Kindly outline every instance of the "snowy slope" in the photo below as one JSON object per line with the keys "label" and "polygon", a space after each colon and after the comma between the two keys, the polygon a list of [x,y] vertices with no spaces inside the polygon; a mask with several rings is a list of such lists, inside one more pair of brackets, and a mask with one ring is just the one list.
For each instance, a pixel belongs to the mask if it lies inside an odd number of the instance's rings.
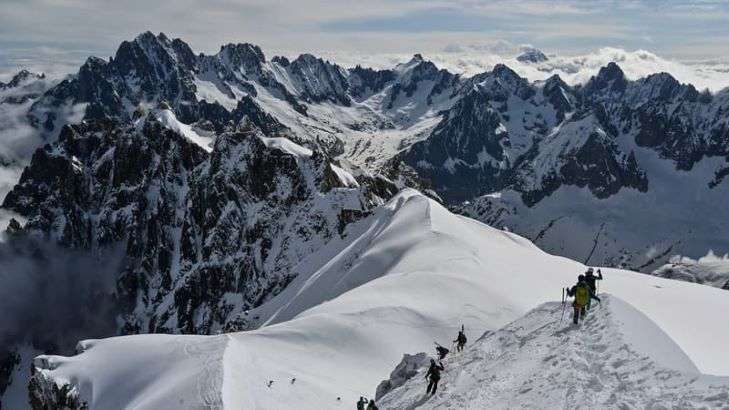
{"label": "snowy slope", "polygon": [[502,329],[485,335],[464,351],[445,359],[445,369],[436,396],[425,395],[424,367],[404,385],[385,395],[379,403],[381,409],[444,409],[448,408],[469,409],[534,409],[657,408],[722,408],[729,399],[729,377],[703,376],[686,355],[667,334],[640,312],[619,298],[604,294],[603,303],[594,309],[579,327],[560,323],[561,304],[554,302],[544,304]]}
{"label": "snowy slope", "polygon": [[[301,272],[285,291],[249,315],[258,315],[269,324],[253,331],[216,336],[135,336],[84,342],[82,354],[72,357],[43,356],[36,359],[39,386],[50,380],[75,386],[81,398],[95,408],[195,408],[207,405],[213,408],[248,409],[325,409],[350,408],[359,395],[370,395],[377,382],[385,377],[405,352],[431,351],[433,339],[447,344],[462,322],[472,338],[483,331],[500,329],[540,304],[558,299],[561,287],[572,283],[585,266],[570,260],[545,254],[525,239],[449,213],[445,208],[410,189],[398,195],[368,218],[349,226],[345,239],[334,241],[301,263]],[[725,347],[729,340],[729,329],[716,326],[707,313],[729,309],[729,298],[719,289],[616,270],[607,270],[603,289],[629,302],[679,346],[670,352],[683,351],[689,359],[678,360],[683,369],[697,367],[700,372],[729,375]],[[48,386],[34,390],[38,396],[50,391]],[[676,299],[690,302],[676,305]]]}
{"label": "snowy slope", "polygon": [[[212,147],[214,142],[214,138],[207,136],[202,136],[190,126],[179,121],[171,110],[167,109],[163,109],[159,110],[155,110],[153,114],[157,120],[167,128],[175,132],[204,149],[208,153],[212,151]],[[145,123],[141,119],[139,122],[140,127]]]}

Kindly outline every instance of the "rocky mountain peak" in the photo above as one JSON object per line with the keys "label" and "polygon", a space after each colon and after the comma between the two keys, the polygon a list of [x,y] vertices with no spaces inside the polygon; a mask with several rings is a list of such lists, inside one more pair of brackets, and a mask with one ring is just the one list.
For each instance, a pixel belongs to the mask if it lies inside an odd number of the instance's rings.
{"label": "rocky mountain peak", "polygon": [[683,97],[694,101],[698,95],[698,91],[691,85],[683,85],[671,75],[664,72],[649,75],[638,81],[646,90],[650,97],[665,101],[670,101],[677,97]]}
{"label": "rocky mountain peak", "polygon": [[592,94],[606,92],[613,92],[622,93],[625,91],[628,82],[621,68],[615,62],[611,62],[606,66],[601,68],[596,76],[593,76],[587,83],[584,88],[585,92],[588,94]]}
{"label": "rocky mountain peak", "polygon": [[607,66],[601,68],[598,73],[597,78],[604,81],[608,81],[619,80],[624,79],[625,76],[624,73],[617,63],[613,62],[609,62]]}
{"label": "rocky mountain peak", "polygon": [[84,71],[88,71],[92,72],[101,70],[105,69],[109,62],[105,59],[94,56],[89,56],[86,60],[83,65],[81,65],[79,72]]}
{"label": "rocky mountain peak", "polygon": [[259,46],[248,43],[238,43],[236,44],[230,43],[221,47],[219,54],[219,56],[236,67],[244,67],[251,64],[261,64],[267,62],[264,53]]}
{"label": "rocky mountain peak", "polygon": [[515,58],[522,63],[539,63],[544,62],[549,60],[547,56],[543,52],[538,49],[530,47],[525,47],[520,55]]}
{"label": "rocky mountain peak", "polygon": [[566,89],[570,86],[566,84],[558,74],[554,74],[544,81],[544,88],[552,90],[552,89],[561,88]]}
{"label": "rocky mountain peak", "polygon": [[275,56],[272,58],[272,62],[276,63],[282,66],[283,67],[288,67],[290,64],[290,60],[284,56]]}
{"label": "rocky mountain peak", "polygon": [[45,79],[45,74],[41,73],[33,73],[27,70],[22,69],[12,77],[10,81],[7,83],[0,82],[0,89],[14,88],[28,81],[39,80]]}
{"label": "rocky mountain peak", "polygon": [[287,68],[292,76],[296,80],[296,84],[300,90],[300,96],[307,101],[312,102],[320,102],[326,100],[346,106],[350,106],[351,102],[347,93],[348,83],[347,85],[346,71],[337,65],[316,57],[310,54],[302,54],[293,61]]}
{"label": "rocky mountain peak", "polygon": [[558,121],[564,120],[566,113],[575,110],[575,97],[572,92],[572,88],[567,85],[559,76],[555,74],[547,79],[544,83],[543,88],[543,93],[548,99],[556,111]]}
{"label": "rocky mountain peak", "polygon": [[419,66],[424,63],[429,63],[429,61],[425,60],[422,55],[418,53],[419,54],[414,54],[412,58],[408,61],[404,63],[401,63],[396,66],[396,70],[403,74],[400,75],[406,75]]}
{"label": "rocky mountain peak", "polygon": [[499,63],[495,65],[491,72],[487,72],[473,77],[471,81],[477,85],[485,93],[494,98],[501,100],[508,99],[509,95],[514,94],[525,100],[534,95],[534,91],[527,80],[523,78],[510,68],[504,64]]}
{"label": "rocky mountain peak", "polygon": [[492,70],[493,75],[501,79],[508,80],[506,81],[515,82],[523,79],[518,75],[518,74],[505,64],[499,63],[494,66]]}

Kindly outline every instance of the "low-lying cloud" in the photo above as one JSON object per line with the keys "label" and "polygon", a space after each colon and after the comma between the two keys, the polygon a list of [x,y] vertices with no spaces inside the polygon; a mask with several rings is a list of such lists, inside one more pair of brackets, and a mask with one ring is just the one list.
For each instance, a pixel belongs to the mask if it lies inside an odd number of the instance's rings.
{"label": "low-lying cloud", "polygon": [[0,349],[31,342],[37,349],[54,353],[71,354],[78,340],[114,335],[116,331],[114,294],[117,275],[123,261],[123,253],[118,249],[92,254],[86,252],[74,251],[47,244],[42,245],[23,239],[10,239],[0,244],[0,312]]}

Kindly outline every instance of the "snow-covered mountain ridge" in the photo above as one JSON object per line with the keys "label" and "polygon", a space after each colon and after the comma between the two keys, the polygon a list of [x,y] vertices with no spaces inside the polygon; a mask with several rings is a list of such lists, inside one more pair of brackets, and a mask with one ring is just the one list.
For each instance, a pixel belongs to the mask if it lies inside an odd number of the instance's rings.
{"label": "snow-covered mountain ridge", "polygon": [[[601,367],[600,382],[605,383],[605,393],[594,400],[607,400],[613,381],[628,369],[642,368],[648,380],[657,380],[671,387],[662,397],[675,395],[700,399],[709,404],[712,393],[721,399],[729,386],[724,378],[702,378],[687,385],[662,377],[675,375],[677,380],[694,379],[700,372],[729,376],[724,347],[729,334],[702,313],[709,309],[725,309],[729,302],[723,290],[608,268],[601,289],[623,300],[608,298],[580,329],[559,321],[561,306],[551,303],[519,319],[540,304],[558,299],[560,285],[572,283],[585,266],[567,259],[546,254],[525,239],[450,213],[436,202],[413,191],[405,191],[366,218],[347,227],[347,236],[328,245],[308,260],[318,268],[299,276],[285,292],[263,305],[257,313],[269,324],[257,330],[216,336],[141,335],[81,342],[78,355],[71,357],[43,356],[36,359],[32,395],[39,403],[82,402],[94,408],[170,408],[206,406],[212,408],[277,409],[281,408],[330,409],[349,408],[360,395],[371,396],[375,386],[406,352],[431,351],[433,339],[446,344],[463,322],[475,346],[448,363],[442,392],[434,400],[443,400],[458,390],[471,366],[490,366],[494,360],[476,361],[461,360],[483,351],[479,346],[497,342],[512,365],[540,360],[532,354],[533,346],[546,350],[553,344],[563,344],[564,351],[578,347],[582,331],[590,337],[582,349],[589,354],[594,337],[603,337],[604,350],[594,350],[594,356],[563,363],[561,377],[576,376],[575,385],[594,382],[582,379],[592,366]],[[485,331],[495,331],[517,319],[511,328],[537,329],[537,339],[523,338],[522,350],[497,335],[508,335],[510,328],[477,342],[475,338]],[[615,399],[641,407],[652,402],[652,395],[635,386],[631,395]],[[558,408],[572,408],[588,399],[588,391],[577,389],[561,401]],[[482,387],[469,386],[474,394],[508,393],[511,384],[487,383]],[[397,390],[384,398],[384,408],[402,408],[396,400],[409,400]],[[634,349],[653,358],[622,366],[621,357],[637,358]],[[558,397],[562,389],[540,390]],[[660,373],[654,377],[644,365],[653,366]],[[539,379],[533,379],[534,394],[539,394]],[[519,373],[540,378],[538,370]],[[630,349],[624,352],[620,340],[629,341]],[[508,398],[494,404],[508,408]],[[465,401],[450,401],[449,405],[464,406]],[[677,297],[691,303],[673,304]],[[410,394],[408,383],[402,389]]]}
{"label": "snow-covered mountain ridge", "polygon": [[[78,72],[57,83],[26,72],[0,86],[0,135],[15,134],[16,120],[23,122],[22,147],[0,153],[0,195],[10,190],[0,209],[0,228],[13,216],[8,233],[91,253],[121,243],[127,262],[119,277],[114,295],[121,309],[119,333],[213,333],[250,329],[288,320],[347,289],[348,283],[314,281],[332,293],[326,299],[307,285],[309,275],[348,247],[349,225],[379,211],[382,204],[404,186],[418,187],[459,213],[529,238],[544,250],[586,263],[651,272],[677,254],[696,259],[711,250],[724,254],[729,249],[728,226],[729,90],[705,93],[664,73],[629,80],[617,64],[609,63],[585,84],[570,85],[557,76],[530,82],[502,63],[471,77],[451,73],[418,55],[392,68],[343,67],[308,54],[296,58],[268,57],[253,44],[226,44],[214,55],[196,54],[184,41],[147,32],[121,44],[112,59],[89,58]],[[0,381],[19,365],[11,354],[0,358]],[[711,284],[726,287],[722,276],[711,273]],[[346,268],[358,258],[351,253],[338,267]]]}
{"label": "snow-covered mountain ridge", "polygon": [[378,407],[385,409],[417,408],[422,409],[453,408],[467,409],[620,408],[723,408],[729,399],[729,378],[702,374],[671,338],[639,311],[616,297],[604,294],[602,303],[594,308],[587,320],[578,327],[566,327],[558,319],[563,306],[555,302],[544,304],[502,329],[487,333],[462,353],[455,354],[443,361],[446,369],[436,396],[424,395],[423,367],[403,386],[383,396]]}
{"label": "snow-covered mountain ridge", "polygon": [[[27,116],[51,140],[65,120],[82,109],[84,119],[110,118],[128,124],[162,103],[184,124],[193,125],[210,136],[234,130],[244,118],[267,134],[281,133],[302,144],[396,180],[402,185],[431,188],[448,203],[476,202],[475,210],[467,206],[462,212],[485,221],[496,221],[532,238],[549,251],[595,263],[652,271],[676,253],[698,258],[712,249],[721,253],[729,249],[723,238],[699,225],[722,225],[727,213],[713,205],[726,199],[729,147],[729,90],[703,93],[663,72],[630,81],[616,63],[609,63],[583,85],[569,85],[555,75],[543,81],[529,82],[501,63],[489,71],[469,77],[452,74],[417,55],[392,69],[345,68],[305,53],[292,61],[281,56],[268,59],[259,47],[249,44],[226,44],[214,55],[195,54],[183,41],[147,32],[121,45],[113,59],[90,58],[78,72],[36,99]],[[683,218],[668,232],[634,234],[630,229],[640,212],[667,203],[666,193],[693,201],[673,206],[680,214],[690,209],[705,219]],[[589,243],[604,231],[612,238],[636,236],[634,243],[612,246],[599,242],[594,251],[573,245],[562,231],[578,230],[581,243]],[[609,199],[636,204],[613,219],[599,212]],[[554,208],[549,203],[572,203],[574,190],[584,190],[585,205]],[[495,201],[482,197],[499,191],[504,201]],[[573,215],[580,223],[561,227]],[[663,220],[647,215],[654,225]],[[517,214],[506,218],[504,208]],[[488,209],[498,209],[499,215],[489,213]]]}

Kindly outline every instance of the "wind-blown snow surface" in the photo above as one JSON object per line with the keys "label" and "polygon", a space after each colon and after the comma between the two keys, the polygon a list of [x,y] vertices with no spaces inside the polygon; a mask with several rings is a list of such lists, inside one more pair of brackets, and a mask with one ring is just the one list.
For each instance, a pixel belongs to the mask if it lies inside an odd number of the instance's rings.
{"label": "wind-blown snow surface", "polygon": [[[210,406],[234,409],[327,409],[350,408],[359,395],[371,396],[376,384],[386,376],[405,352],[431,351],[434,340],[449,344],[462,322],[471,336],[506,325],[542,303],[559,299],[561,287],[571,284],[585,266],[567,259],[548,255],[523,238],[453,214],[437,203],[412,190],[406,190],[367,218],[349,227],[345,239],[331,244],[302,263],[302,272],[283,293],[249,314],[259,316],[267,325],[254,331],[215,336],[133,336],[83,342],[83,353],[73,357],[40,356],[36,361],[42,375],[77,386],[81,398],[95,408],[169,408]],[[630,303],[658,328],[665,332],[688,357],[683,363],[705,373],[729,375],[726,346],[729,341],[729,328],[718,326],[710,313],[729,310],[729,300],[723,290],[617,270],[605,270],[603,289]]]}
{"label": "wind-blown snow surface", "polygon": [[665,333],[643,314],[619,298],[604,295],[602,304],[595,307],[580,326],[567,326],[559,320],[562,304],[555,302],[544,304],[499,331],[487,334],[462,353],[455,354],[445,360],[445,370],[436,396],[425,395],[424,367],[404,385],[384,396],[378,405],[383,409],[439,408],[476,409],[520,409],[677,408],[724,408],[729,398],[729,377],[703,376],[686,355]]}

